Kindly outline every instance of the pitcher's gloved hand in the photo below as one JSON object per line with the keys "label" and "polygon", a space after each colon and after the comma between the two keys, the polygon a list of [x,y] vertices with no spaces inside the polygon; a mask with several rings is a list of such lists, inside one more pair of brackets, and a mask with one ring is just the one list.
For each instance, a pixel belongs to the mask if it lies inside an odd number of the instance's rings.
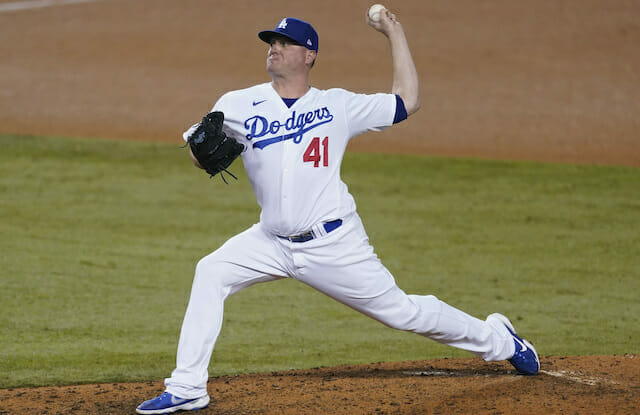
{"label": "pitcher's gloved hand", "polygon": [[214,111],[205,115],[200,123],[189,137],[187,142],[193,155],[206,172],[212,177],[220,172],[223,181],[227,182],[221,172],[225,172],[236,179],[238,178],[227,170],[227,169],[237,157],[241,154],[245,147],[234,138],[226,135],[222,130],[224,115],[221,111]]}

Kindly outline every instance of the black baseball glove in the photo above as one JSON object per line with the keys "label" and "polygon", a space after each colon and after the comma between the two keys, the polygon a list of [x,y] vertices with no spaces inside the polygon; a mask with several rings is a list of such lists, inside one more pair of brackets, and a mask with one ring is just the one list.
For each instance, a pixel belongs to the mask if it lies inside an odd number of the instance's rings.
{"label": "black baseball glove", "polygon": [[195,130],[189,137],[187,142],[193,155],[208,174],[212,177],[219,173],[226,184],[227,182],[222,173],[224,171],[236,179],[238,178],[227,170],[227,169],[237,157],[241,154],[244,149],[244,145],[238,142],[232,137],[228,137],[222,130],[224,118],[223,112],[215,111],[205,115]]}

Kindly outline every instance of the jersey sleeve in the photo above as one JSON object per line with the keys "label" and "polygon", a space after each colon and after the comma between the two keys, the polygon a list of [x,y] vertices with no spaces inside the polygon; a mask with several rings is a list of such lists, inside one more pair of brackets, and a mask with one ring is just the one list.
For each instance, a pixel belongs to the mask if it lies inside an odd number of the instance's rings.
{"label": "jersey sleeve", "polygon": [[397,102],[395,94],[376,93],[378,94],[358,94],[345,91],[345,111],[350,137],[369,131],[380,131],[387,128],[393,124],[396,111]]}
{"label": "jersey sleeve", "polygon": [[400,122],[406,120],[408,116],[404,102],[400,96],[396,94],[396,107],[395,114],[393,122],[395,124]]}
{"label": "jersey sleeve", "polygon": [[199,125],[199,123],[196,123],[187,129],[182,135],[184,141],[187,142],[190,135],[191,136],[193,134]]}

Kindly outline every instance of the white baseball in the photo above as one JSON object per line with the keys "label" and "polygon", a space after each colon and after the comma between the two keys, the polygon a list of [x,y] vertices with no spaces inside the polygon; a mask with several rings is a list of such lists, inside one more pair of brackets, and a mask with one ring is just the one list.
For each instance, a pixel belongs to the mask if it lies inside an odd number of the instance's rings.
{"label": "white baseball", "polygon": [[380,20],[380,13],[385,10],[386,10],[385,6],[384,6],[380,4],[373,4],[369,9],[368,13],[369,17],[372,21],[377,22]]}

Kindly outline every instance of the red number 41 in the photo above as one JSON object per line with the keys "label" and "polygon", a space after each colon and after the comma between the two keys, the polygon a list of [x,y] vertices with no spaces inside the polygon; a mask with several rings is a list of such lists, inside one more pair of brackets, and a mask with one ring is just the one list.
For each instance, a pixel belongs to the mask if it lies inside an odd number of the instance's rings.
{"label": "red number 41", "polygon": [[[314,137],[307,148],[304,153],[303,158],[303,162],[314,162],[314,167],[318,168],[321,160],[323,162],[323,166],[328,167],[328,137],[326,137],[320,142],[320,137]],[[322,154],[320,148],[320,144],[322,144]]]}

